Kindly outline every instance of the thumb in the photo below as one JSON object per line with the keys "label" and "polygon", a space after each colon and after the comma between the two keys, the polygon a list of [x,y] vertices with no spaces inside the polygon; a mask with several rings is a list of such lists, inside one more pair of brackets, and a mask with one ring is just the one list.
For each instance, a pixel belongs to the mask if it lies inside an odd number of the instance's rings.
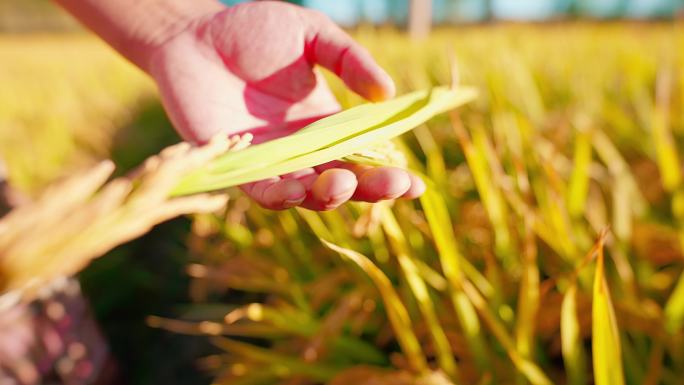
{"label": "thumb", "polygon": [[311,19],[307,39],[306,54],[311,64],[319,64],[336,74],[353,91],[371,101],[380,101],[393,97],[395,93],[395,85],[389,75],[377,64],[368,51],[355,41],[346,33],[326,16],[313,11],[314,15]]}

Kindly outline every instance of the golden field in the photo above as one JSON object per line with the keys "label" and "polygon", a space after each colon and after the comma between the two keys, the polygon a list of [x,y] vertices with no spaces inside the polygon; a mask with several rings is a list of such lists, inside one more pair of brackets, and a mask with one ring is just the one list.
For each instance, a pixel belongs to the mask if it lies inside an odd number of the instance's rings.
{"label": "golden field", "polygon": [[[500,25],[437,29],[427,41],[414,42],[393,29],[360,28],[353,33],[393,75],[400,93],[451,82],[456,75],[460,83],[477,87],[481,97],[453,115],[439,117],[401,138],[410,166],[428,177],[431,190],[420,201],[378,205],[350,204],[333,212],[318,214],[302,210],[267,213],[236,194],[222,213],[195,216],[187,244],[190,304],[172,318],[151,317],[148,324],[177,332],[209,335],[218,351],[199,362],[222,384],[314,383],[405,384],[531,383],[536,384],[678,384],[684,372],[684,198],[682,163],[684,140],[684,68],[684,29],[676,23],[562,23],[543,25]],[[31,192],[78,166],[109,156],[121,130],[136,129],[133,138],[155,142],[160,130],[171,130],[162,118],[139,118],[156,102],[153,83],[94,38],[78,35],[6,36],[0,38],[0,66],[0,156],[7,162],[11,183]],[[332,79],[332,85],[345,107],[361,101]]]}

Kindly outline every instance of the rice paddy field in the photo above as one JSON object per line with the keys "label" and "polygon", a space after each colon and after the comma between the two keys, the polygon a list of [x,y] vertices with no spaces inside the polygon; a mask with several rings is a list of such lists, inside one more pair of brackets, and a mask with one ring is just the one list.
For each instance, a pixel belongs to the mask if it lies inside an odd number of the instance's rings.
{"label": "rice paddy field", "polygon": [[[402,136],[395,144],[404,151],[409,165],[428,180],[428,192],[419,200],[376,204],[352,203],[330,212],[317,213],[300,209],[277,212],[262,210],[232,189],[227,207],[212,214],[200,214],[161,225],[145,237],[114,249],[80,274],[81,283],[127,383],[302,384],[520,384],[681,385],[684,374],[684,188],[682,169],[684,134],[684,26],[679,23],[574,23],[538,25],[512,24],[437,28],[428,40],[416,42],[394,29],[362,27],[352,32],[394,77],[400,94],[457,81],[480,91],[477,99]],[[0,36],[0,155],[6,164],[10,182],[30,198],[51,182],[99,159],[111,158],[124,171],[178,140],[158,103],[153,83],[92,36],[73,34]],[[330,76],[331,85],[346,108],[363,102]]]}

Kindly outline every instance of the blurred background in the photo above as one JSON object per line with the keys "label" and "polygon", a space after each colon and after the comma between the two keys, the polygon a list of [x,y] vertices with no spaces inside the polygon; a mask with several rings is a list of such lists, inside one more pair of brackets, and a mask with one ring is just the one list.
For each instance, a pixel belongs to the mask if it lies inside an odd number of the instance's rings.
{"label": "blurred background", "polygon": [[[415,164],[433,179],[445,198],[461,250],[490,290],[489,306],[522,355],[538,363],[556,383],[591,383],[585,378],[572,377],[569,361],[589,366],[591,283],[587,278],[579,284],[577,323],[582,328],[575,342],[581,357],[570,361],[560,340],[560,308],[567,285],[540,299],[539,284],[566,275],[590,248],[603,226],[613,228],[608,272],[619,314],[628,384],[680,384],[683,371],[684,280],[678,278],[684,266],[684,186],[680,175],[684,141],[684,0],[340,0],[303,0],[294,2],[327,13],[367,47],[395,79],[400,93],[451,82],[448,52],[454,53],[462,83],[478,87],[483,95],[461,115],[466,135],[445,118],[438,119],[403,140]],[[213,346],[206,338],[169,332],[148,326],[150,315],[209,321],[240,305],[255,302],[280,306],[291,299],[254,289],[248,284],[218,283],[192,272],[190,266],[238,266],[253,272],[283,261],[283,255],[298,255],[289,267],[293,286],[315,291],[334,273],[342,271],[335,254],[322,249],[307,226],[316,221],[303,213],[265,213],[239,198],[231,202],[227,216],[183,218],[160,225],[144,237],[121,246],[96,261],[77,277],[103,337],[87,337],[110,354],[120,382],[134,384],[207,384],[219,374],[225,383],[238,383],[240,369],[259,367],[245,350]],[[0,0],[0,161],[18,202],[32,199],[50,183],[104,158],[114,159],[121,174],[178,139],[160,106],[153,82],[47,0]],[[455,352],[469,383],[523,383],[498,334],[482,331],[486,353]],[[361,353],[349,362],[401,368],[396,341],[382,332],[385,310],[370,306],[368,326],[357,338],[380,347],[367,358]],[[393,209],[412,246],[428,267],[436,263],[420,205],[402,202]],[[388,240],[373,234],[345,239],[345,243],[375,259],[404,295],[409,295],[396,265],[388,262]],[[503,199],[510,184],[541,219],[551,234],[529,230],[514,204]],[[320,218],[331,229],[348,227],[348,235],[365,209],[350,208]],[[327,383],[331,376],[307,377],[304,370],[293,379],[281,373],[240,383]],[[345,108],[362,102],[327,73],[336,94]],[[304,342],[299,339],[258,342],[258,347],[281,343],[279,352],[291,353]],[[471,171],[478,161],[468,150],[481,154],[480,167],[494,183],[487,184]],[[333,306],[313,305],[310,316],[323,322]],[[366,299],[367,280],[341,278],[350,287],[360,287]],[[538,243],[532,260],[520,256],[528,255],[527,235]],[[454,326],[456,346],[472,342]],[[65,381],[58,371],[43,363],[54,382]],[[246,360],[215,358],[226,349]],[[175,326],[170,328],[202,335],[201,328]],[[0,336],[16,332],[0,320]],[[407,300],[412,317],[419,312],[414,300]],[[446,324],[456,324],[455,316],[439,314]],[[335,368],[351,364],[330,359]],[[260,359],[265,368],[278,360]],[[592,370],[580,365],[574,373]],[[436,304],[442,292],[433,290]],[[68,353],[56,353],[51,362]],[[399,383],[397,377],[382,383]]]}

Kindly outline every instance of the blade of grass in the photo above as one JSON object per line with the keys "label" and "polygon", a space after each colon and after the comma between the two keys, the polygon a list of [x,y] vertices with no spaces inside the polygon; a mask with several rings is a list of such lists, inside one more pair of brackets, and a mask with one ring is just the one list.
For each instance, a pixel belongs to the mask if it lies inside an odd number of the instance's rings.
{"label": "blade of grass", "polygon": [[530,224],[526,223],[524,247],[523,252],[522,275],[519,290],[519,300],[517,310],[515,333],[516,346],[521,355],[529,359],[533,354],[535,338],[535,329],[540,300],[539,269],[537,263],[537,256],[536,241]]}
{"label": "blade of grass", "polygon": [[388,140],[418,126],[433,116],[457,107],[475,98],[476,93],[473,89],[461,88],[455,90],[445,87],[438,87],[431,90],[415,92],[386,102],[362,105],[320,120],[291,135],[224,155],[218,158],[206,168],[190,175],[177,186],[172,194],[181,195],[216,190],[251,182],[322,164],[348,156],[371,144]]}
{"label": "blade of grass", "polygon": [[390,209],[384,204],[381,216],[381,222],[384,230],[394,251],[414,297],[416,298],[420,311],[427,324],[434,346],[440,368],[453,379],[457,374],[457,366],[446,335],[438,319],[434,304],[429,294],[427,286],[419,274],[418,268],[411,255],[409,247],[400,227]]}
{"label": "blade of grass", "polygon": [[487,211],[488,216],[494,228],[497,255],[504,256],[508,255],[511,248],[511,238],[507,221],[507,209],[501,194],[493,179],[488,158],[493,156],[488,140],[481,123],[475,122],[472,126],[472,141],[456,114],[452,114],[452,125],[456,133],[471,171],[481,198]]}
{"label": "blade of grass", "polygon": [[646,200],[639,189],[638,184],[632,173],[627,162],[620,153],[618,149],[605,132],[601,130],[594,130],[591,137],[593,146],[598,156],[615,178],[620,177],[625,178],[625,187],[628,187],[631,197],[631,207],[632,211],[635,215],[639,215],[643,214],[648,206]]}
{"label": "blade of grass", "polygon": [[485,347],[485,343],[482,337],[480,323],[472,304],[468,300],[462,290],[463,271],[461,267],[463,258],[458,249],[452,231],[453,226],[445,203],[442,197],[430,186],[420,199],[424,211],[438,250],[442,270],[450,285],[450,296],[454,310],[464,331],[470,347],[477,362],[481,369],[489,368],[489,360]]}
{"label": "blade of grass", "polygon": [[583,214],[589,186],[589,168],[592,160],[591,131],[583,127],[578,127],[576,131],[575,138],[573,161],[573,167],[568,188],[568,208],[570,215],[574,218],[578,218]]}
{"label": "blade of grass", "polygon": [[594,380],[596,385],[625,385],[624,377],[619,332],[608,286],[605,278],[604,265],[603,237],[600,241],[593,287],[592,322],[592,350],[594,370]]}
{"label": "blade of grass", "polygon": [[212,338],[212,342],[218,347],[234,354],[241,356],[273,366],[279,365],[286,369],[290,375],[304,375],[318,381],[326,382],[330,380],[344,368],[322,364],[318,362],[314,363],[308,363],[300,359],[283,354],[277,353],[270,349],[262,348],[249,344],[221,337]]}
{"label": "blade of grass", "polygon": [[671,333],[675,333],[683,327],[684,323],[684,274],[681,274],[679,279],[675,287],[666,304],[664,313],[666,330]]}
{"label": "blade of grass", "polygon": [[682,179],[680,162],[676,145],[672,135],[669,118],[670,112],[670,103],[672,83],[672,78],[670,71],[662,70],[658,75],[656,83],[656,95],[651,124],[651,132],[656,153],[659,170],[661,174],[663,186],[666,191],[674,191],[680,184]]}
{"label": "blade of grass", "polygon": [[568,385],[585,385],[587,382],[586,367],[586,356],[583,348],[577,311],[577,288],[576,283],[572,283],[566,291],[564,295],[561,310],[561,338],[563,359],[566,371]]}
{"label": "blade of grass", "polygon": [[398,342],[407,358],[412,370],[418,373],[424,374],[428,372],[428,366],[420,344],[416,336],[413,331],[412,323],[407,310],[393,286],[391,282],[383,272],[365,256],[352,250],[338,246],[323,239],[320,241],[327,247],[354,263],[362,269],[374,283],[379,291],[386,308],[386,312],[396,336]]}
{"label": "blade of grass", "polygon": [[503,347],[514,365],[527,380],[534,385],[551,385],[553,384],[543,371],[533,362],[521,356],[516,349],[514,342],[503,324],[492,312],[487,305],[486,301],[473,285],[469,281],[464,280],[462,286],[464,292],[494,336]]}

